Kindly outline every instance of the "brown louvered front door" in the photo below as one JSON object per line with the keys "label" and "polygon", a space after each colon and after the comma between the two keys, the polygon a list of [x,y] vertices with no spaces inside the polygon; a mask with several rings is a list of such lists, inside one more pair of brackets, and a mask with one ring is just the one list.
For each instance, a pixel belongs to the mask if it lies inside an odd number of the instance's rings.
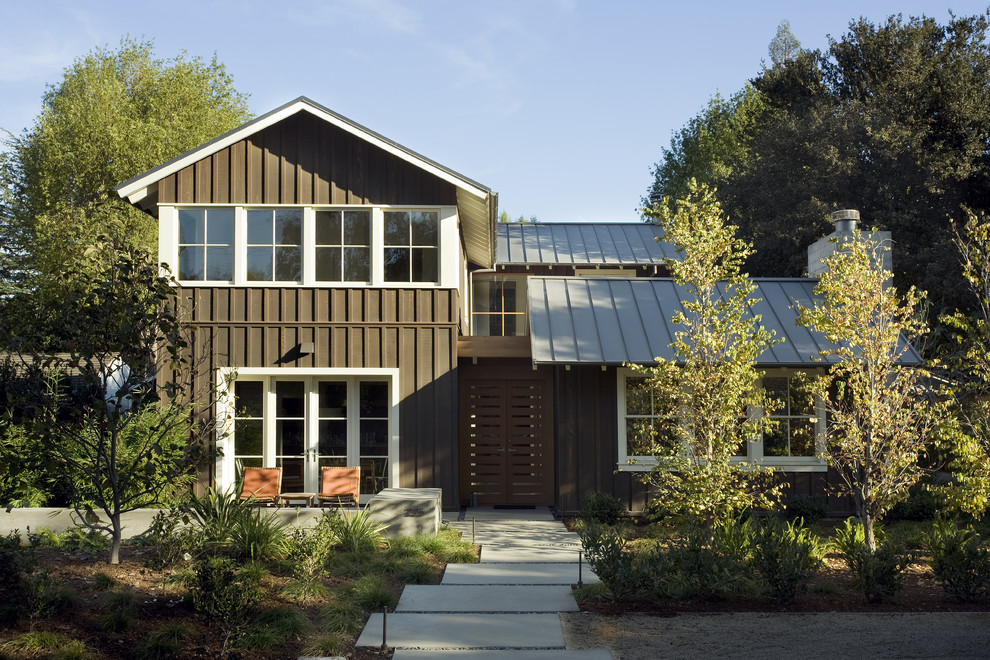
{"label": "brown louvered front door", "polygon": [[543,377],[515,378],[479,378],[468,377],[460,379],[460,484],[462,500],[466,503],[473,493],[479,505],[548,505],[553,503],[553,432],[550,381]]}

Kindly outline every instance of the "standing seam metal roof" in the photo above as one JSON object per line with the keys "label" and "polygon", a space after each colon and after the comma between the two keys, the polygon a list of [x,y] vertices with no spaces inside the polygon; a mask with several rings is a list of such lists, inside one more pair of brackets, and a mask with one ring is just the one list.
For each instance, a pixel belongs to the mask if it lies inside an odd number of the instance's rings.
{"label": "standing seam metal roof", "polygon": [[[593,364],[620,365],[625,363],[654,364],[657,357],[672,361],[676,357],[671,346],[676,329],[670,320],[676,311],[682,309],[686,290],[668,278],[640,278],[532,277],[529,281],[530,328],[533,360],[535,364]],[[767,279],[752,279],[757,286],[751,311],[761,316],[761,324],[782,341],[765,351],[756,362],[761,367],[809,367],[823,364],[820,351],[833,347],[821,333],[797,324],[797,305],[811,307],[815,299],[813,290],[818,280],[793,278]],[[906,365],[921,363],[921,357],[909,346],[903,361]]]}
{"label": "standing seam metal roof", "polygon": [[531,264],[588,266],[601,265],[629,266],[662,265],[667,258],[678,258],[672,245],[660,240],[665,235],[659,225],[640,223],[498,223],[496,230],[496,263],[511,265]]}

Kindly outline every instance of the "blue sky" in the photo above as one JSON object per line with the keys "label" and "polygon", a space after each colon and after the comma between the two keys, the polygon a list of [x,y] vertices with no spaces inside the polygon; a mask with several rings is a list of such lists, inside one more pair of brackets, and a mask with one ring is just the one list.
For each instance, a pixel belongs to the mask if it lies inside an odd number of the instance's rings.
{"label": "blue sky", "polygon": [[535,215],[543,221],[637,221],[637,206],[651,179],[649,170],[672,135],[716,93],[731,94],[759,72],[780,21],[786,19],[804,48],[824,48],[829,34],[839,37],[859,15],[877,23],[891,14],[927,15],[945,23],[950,8],[959,16],[987,11],[987,3],[953,0],[947,4],[909,0],[718,2],[711,1],[455,0],[172,0],[166,3],[89,1],[6,1],[0,25],[0,128],[16,133],[34,123],[46,85],[57,82],[73,60],[100,46],[115,46],[123,35],[154,40],[158,57],[169,58],[182,51],[208,59],[215,53],[227,66],[239,91],[249,94],[250,111],[258,115],[302,95],[498,191],[501,209],[515,215]]}

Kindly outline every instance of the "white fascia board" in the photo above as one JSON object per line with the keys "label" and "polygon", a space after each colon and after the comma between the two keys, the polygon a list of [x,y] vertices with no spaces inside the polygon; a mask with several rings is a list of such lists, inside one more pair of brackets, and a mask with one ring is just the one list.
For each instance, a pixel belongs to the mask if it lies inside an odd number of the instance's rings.
{"label": "white fascia board", "polygon": [[147,195],[153,184],[164,178],[249,136],[275,124],[301,111],[306,111],[405,161],[430,173],[483,200],[491,197],[491,191],[484,189],[481,185],[462,177],[382,136],[302,97],[290,103],[245,124],[197,148],[121,184],[115,189],[119,196],[134,203]]}

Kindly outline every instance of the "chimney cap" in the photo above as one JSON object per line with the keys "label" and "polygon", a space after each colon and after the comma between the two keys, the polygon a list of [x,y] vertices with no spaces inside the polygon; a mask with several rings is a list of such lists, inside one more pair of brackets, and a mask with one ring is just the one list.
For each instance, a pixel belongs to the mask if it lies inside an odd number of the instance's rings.
{"label": "chimney cap", "polygon": [[835,232],[852,232],[857,230],[857,223],[860,218],[860,214],[858,210],[852,209],[836,210],[829,215],[834,227]]}

